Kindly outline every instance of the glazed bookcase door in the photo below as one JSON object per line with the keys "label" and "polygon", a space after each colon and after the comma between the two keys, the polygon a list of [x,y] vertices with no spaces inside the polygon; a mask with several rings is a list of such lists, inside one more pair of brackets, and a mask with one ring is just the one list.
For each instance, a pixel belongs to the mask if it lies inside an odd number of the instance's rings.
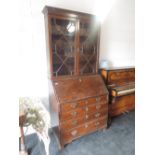
{"label": "glazed bookcase door", "polygon": [[94,25],[94,22],[88,21],[80,21],[80,25],[79,23],[80,29],[79,41],[80,51],[79,58],[80,64],[78,65],[80,65],[79,69],[80,75],[87,74],[94,74],[96,73],[97,65],[97,52],[98,48],[97,39],[97,25]]}
{"label": "glazed bookcase door", "polygon": [[67,75],[74,75],[75,73],[75,36],[76,22],[72,20],[54,17],[52,17],[51,20],[51,32],[52,50],[52,59],[53,65],[52,63],[53,76],[58,77],[56,76]]}

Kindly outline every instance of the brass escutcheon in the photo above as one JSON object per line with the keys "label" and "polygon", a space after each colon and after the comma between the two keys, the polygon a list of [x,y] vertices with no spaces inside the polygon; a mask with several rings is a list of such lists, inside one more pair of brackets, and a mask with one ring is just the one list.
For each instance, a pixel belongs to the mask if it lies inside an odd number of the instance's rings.
{"label": "brass escutcheon", "polygon": [[73,108],[76,108],[77,104],[78,103],[74,103],[70,106]]}
{"label": "brass escutcheon", "polygon": [[72,136],[75,136],[77,134],[77,130],[73,130],[71,133]]}
{"label": "brass escutcheon", "polygon": [[98,122],[96,122],[95,125],[97,126],[101,123]]}
{"label": "brass escutcheon", "polygon": [[76,110],[75,112],[74,110],[71,114],[73,115],[71,116],[76,116],[77,114]]}
{"label": "brass escutcheon", "polygon": [[76,125],[77,123],[76,119],[75,121],[74,119],[72,122],[72,125]]}
{"label": "brass escutcheon", "polygon": [[95,116],[95,117],[99,117],[100,115],[100,113],[96,113]]}

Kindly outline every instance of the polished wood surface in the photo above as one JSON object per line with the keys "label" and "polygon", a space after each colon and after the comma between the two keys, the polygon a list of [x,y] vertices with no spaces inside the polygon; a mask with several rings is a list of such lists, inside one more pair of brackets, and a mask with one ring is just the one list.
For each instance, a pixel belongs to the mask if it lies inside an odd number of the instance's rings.
{"label": "polished wood surface", "polygon": [[125,112],[127,112],[134,109],[135,107],[135,95],[133,92],[132,94],[124,95],[119,97],[113,98],[111,100],[112,104],[109,105],[109,110],[110,116],[116,116]]}
{"label": "polished wood surface", "polygon": [[51,7],[46,6],[43,11],[45,20],[45,26],[47,54],[48,66],[49,88],[49,95],[50,103],[52,110],[56,112],[59,121],[59,125],[53,129],[61,148],[63,148],[65,144],[69,143],[73,140],[80,137],[97,130],[106,128],[107,124],[108,110],[108,91],[101,76],[98,73],[98,64],[99,56],[98,52],[99,46],[99,33],[100,35],[99,25],[94,15],[74,11]]}
{"label": "polished wood surface", "polygon": [[98,119],[93,119],[93,120],[72,129],[68,131],[66,131],[62,130],[61,134],[63,138],[64,141],[68,143],[69,142],[70,142],[74,139],[78,138],[84,135],[95,131],[106,127],[107,121],[107,117],[101,117]]}
{"label": "polished wood surface", "polygon": [[108,84],[108,87],[111,86],[113,87],[118,85],[119,86],[125,84],[129,84],[127,83],[134,82],[135,80],[135,68],[131,68],[127,67],[129,68],[118,68],[114,69],[116,68],[103,69],[101,70],[101,74],[103,77],[106,83],[107,86]]}
{"label": "polished wood surface", "polygon": [[[61,80],[53,80],[53,84],[59,100],[61,102],[67,102],[69,101],[82,99],[95,96],[99,96],[103,94],[104,92],[108,93],[106,87],[103,87],[103,81],[101,77],[102,76],[96,75],[92,75],[90,76],[78,76],[70,78],[64,78]],[[69,92],[71,93],[68,93]]]}
{"label": "polished wood surface", "polygon": [[[83,13],[74,11],[57,8],[47,6],[44,9],[45,26],[46,40],[47,49],[48,69],[48,74],[50,79],[55,79],[56,77],[67,76],[95,74],[98,72],[98,62],[99,56],[98,52],[99,46],[99,22],[97,22],[95,16],[93,15]],[[70,26],[72,29],[72,31],[69,31]]]}
{"label": "polished wood surface", "polygon": [[131,67],[121,68],[111,68],[99,70],[106,84],[109,91],[109,116],[116,116],[128,111],[134,109],[135,105],[135,68]]}
{"label": "polished wood surface", "polygon": [[[61,148],[63,148],[65,144],[69,143],[70,142],[75,139],[102,128],[102,129],[106,127],[107,126],[108,110],[108,92],[100,75],[91,75],[87,76],[83,76],[71,78],[66,78],[59,80],[54,80],[53,83],[53,89],[58,102],[51,103],[56,107],[58,113],[59,121],[58,134],[59,132],[59,138]],[[102,122],[97,120],[99,119],[103,119],[105,120],[101,123]],[[79,83],[79,77],[81,82],[80,83],[82,82],[84,83],[80,84]],[[95,123],[98,124],[95,128],[94,124]],[[96,121],[93,123],[89,123],[94,121],[95,120]],[[88,128],[86,127],[84,126],[88,126]]]}

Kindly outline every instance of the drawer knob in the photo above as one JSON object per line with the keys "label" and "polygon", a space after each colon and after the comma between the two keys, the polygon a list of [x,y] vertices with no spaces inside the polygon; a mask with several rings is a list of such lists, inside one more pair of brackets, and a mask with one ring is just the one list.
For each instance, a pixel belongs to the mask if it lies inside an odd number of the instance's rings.
{"label": "drawer knob", "polygon": [[86,107],[86,111],[88,111],[88,107]]}
{"label": "drawer knob", "polygon": [[72,108],[76,108],[77,107],[77,103],[73,103],[71,106]]}
{"label": "drawer knob", "polygon": [[72,123],[72,125],[77,125],[77,121],[75,120],[73,120]]}
{"label": "drawer knob", "polygon": [[100,115],[100,113],[96,113],[95,116],[95,117],[99,117]]}
{"label": "drawer knob", "polygon": [[77,130],[73,130],[71,133],[72,136],[76,136],[77,134]]}
{"label": "drawer knob", "polygon": [[101,122],[96,122],[95,124],[97,127],[100,123]]}
{"label": "drawer knob", "polygon": [[76,110],[75,112],[74,110],[71,114],[73,115],[71,116],[76,116],[77,114]]}
{"label": "drawer knob", "polygon": [[101,107],[101,105],[96,105],[96,109],[102,108]]}
{"label": "drawer knob", "polygon": [[85,128],[88,128],[88,124],[85,124]]}
{"label": "drawer knob", "polygon": [[86,119],[88,119],[88,117],[90,116],[86,115]]}

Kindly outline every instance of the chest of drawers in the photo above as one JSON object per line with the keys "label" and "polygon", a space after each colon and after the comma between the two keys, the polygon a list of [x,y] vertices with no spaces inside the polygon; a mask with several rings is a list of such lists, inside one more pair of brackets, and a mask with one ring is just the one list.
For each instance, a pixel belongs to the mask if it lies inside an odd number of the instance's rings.
{"label": "chest of drawers", "polygon": [[[73,77],[69,79],[65,79],[61,80],[61,79],[53,81],[54,94],[56,103],[51,101],[52,105],[53,106],[54,106],[58,114],[59,121],[59,125],[56,130],[57,130],[57,136],[60,143],[61,148],[66,144],[71,142],[71,141],[87,134],[93,132],[97,130],[102,129],[107,127],[108,107],[108,92],[105,86],[104,85],[102,78],[98,75],[91,75],[89,76]],[[52,100],[54,97],[51,96]]]}

